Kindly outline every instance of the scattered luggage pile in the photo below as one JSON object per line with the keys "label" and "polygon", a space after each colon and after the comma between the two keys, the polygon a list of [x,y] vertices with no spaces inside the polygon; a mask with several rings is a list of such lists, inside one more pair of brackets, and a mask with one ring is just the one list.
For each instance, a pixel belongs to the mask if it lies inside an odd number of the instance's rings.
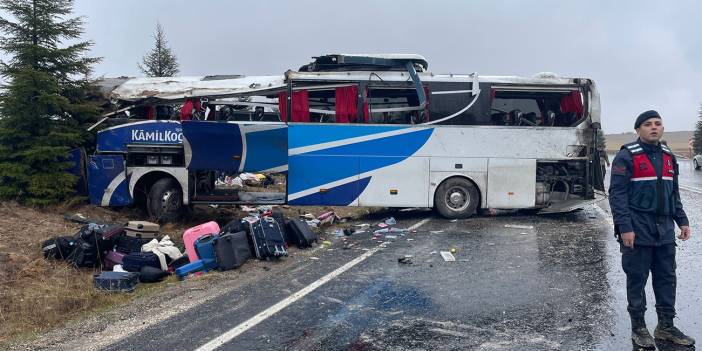
{"label": "scattered luggage pile", "polygon": [[77,268],[101,266],[102,272],[93,276],[95,289],[113,292],[132,292],[138,283],[151,283],[158,282],[173,273],[181,280],[192,274],[199,274],[216,269],[223,271],[238,268],[252,257],[264,260],[276,260],[288,255],[288,243],[301,248],[311,247],[318,238],[305,219],[297,218],[287,220],[277,208],[265,208],[258,212],[252,212],[246,217],[232,221],[221,227],[214,220],[188,229],[183,234],[184,253],[166,236],[161,237],[159,224],[142,221],[131,221],[125,224],[109,224],[86,220],[78,232],[71,236],[60,236],[45,241],[42,245],[44,258],[69,261]]}

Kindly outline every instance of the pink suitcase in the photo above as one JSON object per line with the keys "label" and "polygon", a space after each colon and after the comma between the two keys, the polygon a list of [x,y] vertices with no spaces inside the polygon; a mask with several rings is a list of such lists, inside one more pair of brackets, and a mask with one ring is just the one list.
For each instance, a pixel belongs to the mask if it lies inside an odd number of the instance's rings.
{"label": "pink suitcase", "polygon": [[196,226],[186,230],[183,235],[183,240],[185,247],[186,253],[188,257],[190,262],[194,262],[199,259],[195,250],[194,244],[197,239],[205,235],[210,234],[219,234],[220,228],[218,224],[214,220],[206,223]]}

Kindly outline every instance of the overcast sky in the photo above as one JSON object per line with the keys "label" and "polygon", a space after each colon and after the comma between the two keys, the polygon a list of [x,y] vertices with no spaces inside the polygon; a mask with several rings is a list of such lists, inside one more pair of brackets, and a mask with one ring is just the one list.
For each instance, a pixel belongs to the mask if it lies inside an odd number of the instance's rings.
{"label": "overcast sky", "polygon": [[105,58],[96,68],[96,74],[105,76],[140,75],[136,63],[152,44],[152,34],[157,20],[163,25],[170,45],[179,58],[181,75],[238,74],[280,74],[310,61],[311,56],[327,53],[418,53],[428,58],[430,71],[438,73],[478,73],[482,75],[532,75],[546,70],[564,76],[590,77],[596,81],[601,95],[603,127],[607,133],[631,131],[636,114],[648,109],[658,109],[669,131],[692,130],[702,101],[702,37],[699,26],[702,2],[694,0],[672,1],[405,1],[358,0],[341,2],[327,1],[287,1],[75,0],[75,13],[86,17],[85,38],[95,41],[93,54]]}

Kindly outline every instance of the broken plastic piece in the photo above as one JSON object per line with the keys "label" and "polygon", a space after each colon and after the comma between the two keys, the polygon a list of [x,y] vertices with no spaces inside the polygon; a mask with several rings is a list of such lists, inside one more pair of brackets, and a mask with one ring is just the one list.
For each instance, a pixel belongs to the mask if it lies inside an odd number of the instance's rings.
{"label": "broken plastic piece", "polygon": [[441,251],[440,254],[444,260],[444,261],[448,262],[452,262],[456,260],[454,256],[451,252],[447,251]]}

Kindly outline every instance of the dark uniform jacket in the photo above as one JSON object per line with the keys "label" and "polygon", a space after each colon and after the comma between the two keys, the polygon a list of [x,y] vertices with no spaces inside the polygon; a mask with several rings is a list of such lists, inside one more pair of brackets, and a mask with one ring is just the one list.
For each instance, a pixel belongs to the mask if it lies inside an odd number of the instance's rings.
{"label": "dark uniform jacket", "polygon": [[631,231],[635,232],[635,245],[650,246],[659,246],[675,242],[675,222],[680,226],[690,225],[680,200],[678,186],[678,169],[675,157],[665,145],[652,145],[644,143],[639,140],[623,146],[612,162],[611,179],[609,193],[609,199],[615,226],[615,235]]}

